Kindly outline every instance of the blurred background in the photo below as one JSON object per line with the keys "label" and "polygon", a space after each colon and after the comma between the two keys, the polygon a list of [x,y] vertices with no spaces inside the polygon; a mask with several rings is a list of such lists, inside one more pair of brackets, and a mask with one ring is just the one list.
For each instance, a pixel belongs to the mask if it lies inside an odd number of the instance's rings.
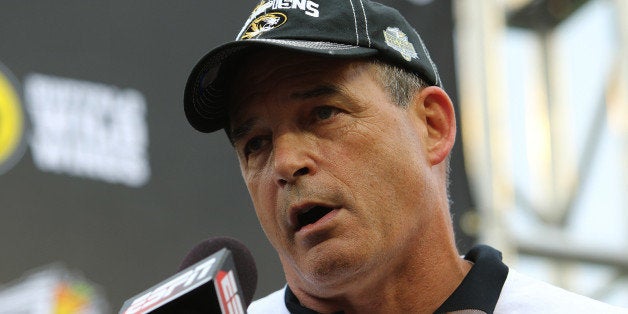
{"label": "blurred background", "polygon": [[[183,257],[194,245],[211,236],[226,235],[240,239],[255,255],[259,276],[256,298],[282,287],[285,283],[278,259],[259,226],[230,144],[223,133],[200,134],[187,124],[182,109],[182,93],[189,71],[208,50],[235,37],[257,1],[42,1],[4,0],[0,6],[0,263],[0,313],[116,313],[123,302],[175,273]],[[479,242],[491,244],[503,252],[509,265],[529,275],[612,304],[628,306],[628,0],[399,0],[382,2],[398,8],[422,35],[457,107],[460,132],[452,161],[452,210],[460,252]]]}

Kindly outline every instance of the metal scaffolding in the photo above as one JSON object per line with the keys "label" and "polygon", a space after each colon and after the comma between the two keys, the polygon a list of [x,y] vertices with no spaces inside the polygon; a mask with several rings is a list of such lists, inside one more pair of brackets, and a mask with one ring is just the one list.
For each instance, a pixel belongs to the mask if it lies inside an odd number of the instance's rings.
{"label": "metal scaffolding", "polygon": [[[533,259],[541,264],[553,283],[607,302],[610,294],[624,293],[628,301],[628,241],[622,238],[608,238],[606,243],[619,245],[593,245],[574,236],[576,221],[583,211],[601,211],[609,208],[608,223],[623,223],[624,230],[628,230],[628,70],[628,0],[532,0],[487,0],[479,1],[457,0],[455,4],[458,78],[464,147],[471,188],[477,201],[480,215],[479,239],[503,250],[506,260],[517,268],[523,260]],[[601,81],[595,81],[586,92],[594,92],[597,101],[587,102],[586,126],[574,121],[574,103],[585,91],[573,87],[575,78],[566,73],[567,66],[561,30],[568,23],[577,23],[575,16],[597,7],[611,8],[615,15],[612,26],[613,53],[607,69],[580,59],[580,66],[590,65],[595,73],[603,73]],[[595,207],[586,205],[583,195],[591,195],[593,178],[600,170],[600,156],[606,154],[607,145],[614,147],[613,178],[613,195],[619,202],[597,202]],[[586,291],[579,289],[577,267],[595,267],[605,269],[604,283]],[[528,39],[525,52],[515,51],[527,56],[516,61],[523,64],[513,64],[513,58],[507,56],[509,38],[514,32]],[[585,37],[577,48],[585,51],[594,49]],[[518,65],[524,74],[512,74]]]}

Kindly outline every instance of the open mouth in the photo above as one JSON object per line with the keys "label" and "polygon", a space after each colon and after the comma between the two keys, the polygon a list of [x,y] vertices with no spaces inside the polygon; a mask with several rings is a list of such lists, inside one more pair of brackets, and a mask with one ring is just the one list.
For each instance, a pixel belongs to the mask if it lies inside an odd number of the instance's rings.
{"label": "open mouth", "polygon": [[321,206],[314,206],[308,210],[298,214],[297,219],[298,223],[297,230],[307,225],[316,223],[319,220],[333,210],[333,208]]}

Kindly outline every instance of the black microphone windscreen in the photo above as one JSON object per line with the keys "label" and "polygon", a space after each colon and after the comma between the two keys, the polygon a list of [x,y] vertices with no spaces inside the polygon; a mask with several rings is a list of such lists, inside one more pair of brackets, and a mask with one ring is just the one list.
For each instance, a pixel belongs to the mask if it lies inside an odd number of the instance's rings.
{"label": "black microphone windscreen", "polygon": [[228,237],[212,237],[196,245],[186,256],[181,263],[178,270],[180,271],[225,248],[231,251],[239,281],[242,288],[242,295],[247,306],[251,303],[257,284],[257,270],[254,259],[251,253],[245,245],[236,239]]}

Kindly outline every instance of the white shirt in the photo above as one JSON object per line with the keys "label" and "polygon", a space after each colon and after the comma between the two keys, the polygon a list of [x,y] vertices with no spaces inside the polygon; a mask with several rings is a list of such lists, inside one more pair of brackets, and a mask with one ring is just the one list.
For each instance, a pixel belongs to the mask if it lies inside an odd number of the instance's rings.
{"label": "white shirt", "polygon": [[[540,313],[585,313],[589,314],[594,313],[613,314],[628,313],[628,309],[619,308],[576,294],[519,273],[510,268],[495,309],[495,314]],[[290,314],[284,302],[285,287],[265,297],[255,301],[248,307],[248,314]]]}

